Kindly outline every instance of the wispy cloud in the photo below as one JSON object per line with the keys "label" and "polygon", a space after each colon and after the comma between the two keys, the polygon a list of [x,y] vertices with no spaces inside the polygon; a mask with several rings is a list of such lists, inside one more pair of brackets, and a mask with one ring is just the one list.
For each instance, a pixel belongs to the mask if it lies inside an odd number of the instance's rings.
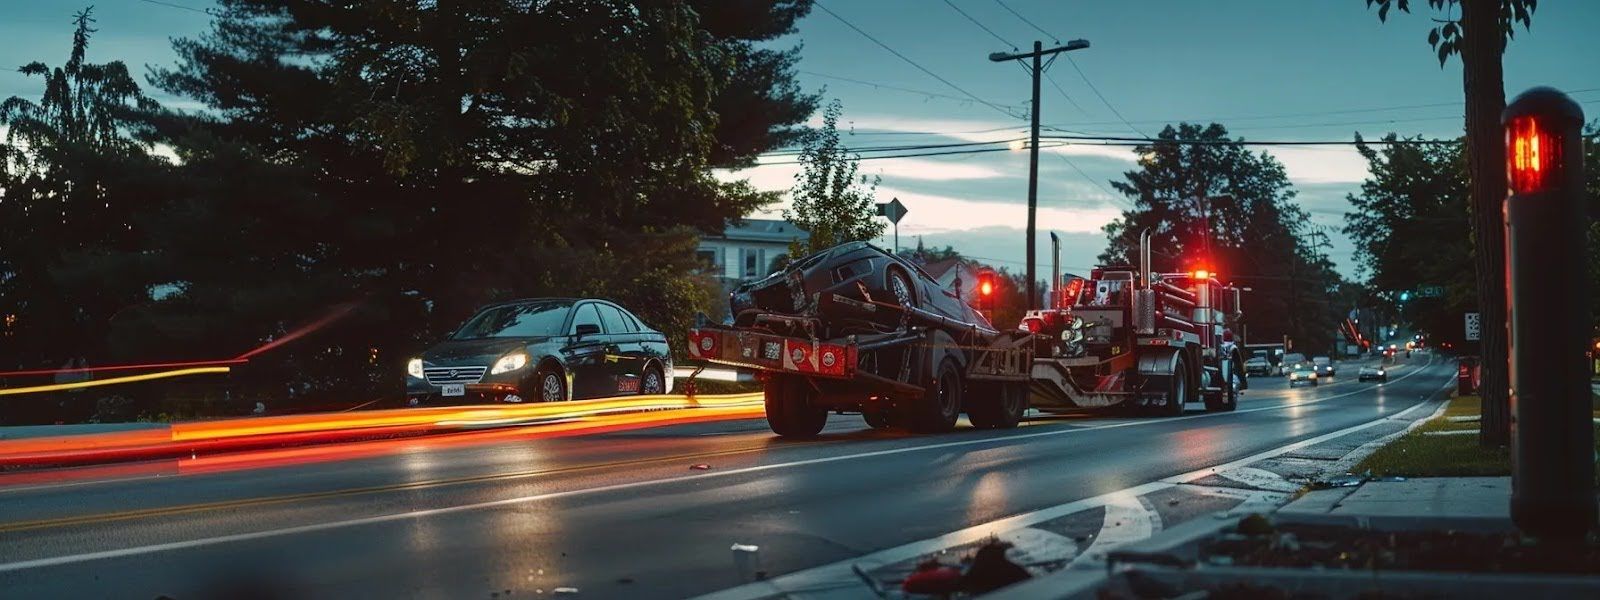
{"label": "wispy cloud", "polygon": [[1368,175],[1368,164],[1354,147],[1343,147],[1316,148],[1311,147],[1274,147],[1267,150],[1282,163],[1291,181],[1298,184],[1347,183],[1361,183]]}

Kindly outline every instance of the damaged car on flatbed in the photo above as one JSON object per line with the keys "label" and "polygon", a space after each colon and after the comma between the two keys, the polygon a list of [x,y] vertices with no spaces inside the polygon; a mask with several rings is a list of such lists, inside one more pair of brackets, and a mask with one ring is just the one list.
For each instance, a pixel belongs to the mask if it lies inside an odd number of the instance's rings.
{"label": "damaged car on flatbed", "polygon": [[1026,332],[999,331],[963,298],[961,289],[943,287],[914,263],[865,242],[851,242],[807,256],[768,277],[742,285],[730,294],[731,326],[702,325],[688,335],[690,358],[761,372],[764,383],[766,412],[771,430],[784,437],[812,437],[821,432],[830,412],[860,413],[872,427],[902,426],[916,431],[933,432],[952,430],[963,411],[977,428],[1015,428],[1027,409],[1028,375],[1033,349]]}

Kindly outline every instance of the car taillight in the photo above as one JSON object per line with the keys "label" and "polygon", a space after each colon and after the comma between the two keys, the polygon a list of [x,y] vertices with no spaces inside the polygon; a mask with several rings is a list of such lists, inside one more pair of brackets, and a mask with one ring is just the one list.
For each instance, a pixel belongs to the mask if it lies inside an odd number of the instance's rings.
{"label": "car taillight", "polygon": [[819,372],[830,375],[842,376],[848,373],[849,366],[854,362],[854,356],[853,347],[832,345],[820,345],[817,350]]}
{"label": "car taillight", "polygon": [[1030,333],[1042,333],[1044,330],[1044,324],[1043,320],[1035,318],[1028,318],[1023,320],[1019,328]]}

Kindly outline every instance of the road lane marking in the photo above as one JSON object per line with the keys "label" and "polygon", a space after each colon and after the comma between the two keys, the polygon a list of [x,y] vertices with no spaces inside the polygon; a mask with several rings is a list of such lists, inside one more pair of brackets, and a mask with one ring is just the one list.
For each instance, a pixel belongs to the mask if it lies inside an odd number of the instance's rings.
{"label": "road lane marking", "polygon": [[[1029,434],[906,447],[701,473],[668,479],[645,480],[466,504],[243,533],[5,563],[0,563],[0,573],[10,572],[229,543],[270,538],[509,506],[587,495],[621,491],[664,484],[680,483],[821,464],[923,451],[1070,434],[1090,431],[1271,410],[1279,410],[1331,400],[1354,394],[1358,391],[1288,405],[1222,413],[1211,413],[1154,420],[1137,421]],[[1373,422],[1338,431],[1253,456],[1267,458],[1302,448],[1314,443],[1371,427],[1392,417],[1386,416]],[[1150,483],[1150,492],[1177,484],[1164,480]],[[503,478],[509,474],[482,476],[489,479]],[[337,495],[348,491],[342,490],[317,494]],[[1243,466],[1236,461],[1223,466]],[[1112,498],[1113,493],[1095,498]]]}
{"label": "road lane marking", "polygon": [[[757,452],[771,448],[764,446],[718,452],[672,456],[539,471],[529,471],[321,492],[129,511],[108,514],[35,520],[0,525],[0,533],[73,525],[93,524],[151,517],[179,515],[206,511],[280,504],[298,501],[407,490],[558,474],[624,466]],[[727,470],[671,479],[651,480],[630,483],[635,484],[668,483],[821,463],[958,447],[1063,435],[1086,431],[1176,422],[1185,420],[1286,409],[1329,401],[1361,393],[1377,387],[1373,387],[1289,404],[1216,413],[1207,413],[1159,419],[1140,419],[1060,430],[930,444],[760,466],[748,468],[754,470]],[[1422,372],[1420,368],[1394,381],[1398,381]],[[535,501],[539,496],[530,496],[528,501]]]}
{"label": "road lane marking", "polygon": [[[1078,500],[969,527],[937,537],[905,544],[858,557],[799,571],[763,581],[755,582],[700,596],[696,600],[753,600],[801,594],[825,594],[829,592],[860,592],[858,572],[870,572],[947,549],[975,542],[1008,530],[1032,526],[1090,509],[1107,506],[1179,486],[1200,488],[1181,481],[1196,473],[1202,474],[1197,479],[1216,470],[1238,468],[1243,460],[1258,461],[1290,453],[1315,443],[1359,432],[1405,414],[1428,403],[1438,392],[1432,392],[1406,410],[1300,442],[1293,443],[1253,455],[1247,458],[1089,498]],[[1242,503],[1229,511],[1233,514],[1267,511],[1289,498],[1286,493],[1206,487],[1206,493],[1243,499]],[[1086,549],[1079,558],[1090,556],[1092,551]]]}
{"label": "road lane marking", "polygon": [[1078,567],[1102,564],[1107,553],[1125,544],[1146,539],[1162,530],[1162,521],[1155,509],[1141,496],[1124,496],[1116,499],[1106,505],[1102,525],[1091,543],[1069,566]]}
{"label": "road lane marking", "polygon": [[51,518],[0,524],[0,533],[64,526],[103,523],[150,517],[170,516],[217,510],[282,504],[291,502],[397,491],[406,491],[454,485],[537,477],[642,465],[659,462],[684,461],[751,453],[769,449],[770,445],[709,452],[637,459],[550,469],[530,470],[465,477],[421,481],[377,486],[213,502],[70,517]]}

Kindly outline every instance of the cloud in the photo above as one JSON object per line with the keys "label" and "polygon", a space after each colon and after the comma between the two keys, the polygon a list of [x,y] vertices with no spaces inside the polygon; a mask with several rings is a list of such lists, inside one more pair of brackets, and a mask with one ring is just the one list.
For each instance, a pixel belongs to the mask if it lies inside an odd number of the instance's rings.
{"label": "cloud", "polygon": [[1059,146],[1047,146],[1045,142],[1041,142],[1041,151],[1059,154],[1071,157],[1083,157],[1108,158],[1131,163],[1136,162],[1138,158],[1131,147],[1121,146],[1113,146],[1090,144],[1074,144]]}
{"label": "cloud", "polygon": [[1273,147],[1267,151],[1277,158],[1284,166],[1290,180],[1297,184],[1338,183],[1361,183],[1368,175],[1368,163],[1354,147],[1315,148],[1311,147]]}
{"label": "cloud", "polygon": [[897,158],[860,162],[860,173],[867,175],[881,175],[886,182],[899,178],[937,181],[1001,178],[1003,174],[999,171],[988,166],[968,163],[958,163],[912,158]]}
{"label": "cloud", "polygon": [[[991,201],[962,199],[886,187],[879,189],[879,199],[899,198],[910,210],[900,224],[901,233],[938,233],[990,227],[1017,227],[1026,224],[1026,206],[1021,203],[1006,203]],[[1109,205],[1091,208],[1040,207],[1037,212],[1038,229],[1084,233],[1088,232],[1099,233],[1105,224],[1120,216],[1120,212]]]}

